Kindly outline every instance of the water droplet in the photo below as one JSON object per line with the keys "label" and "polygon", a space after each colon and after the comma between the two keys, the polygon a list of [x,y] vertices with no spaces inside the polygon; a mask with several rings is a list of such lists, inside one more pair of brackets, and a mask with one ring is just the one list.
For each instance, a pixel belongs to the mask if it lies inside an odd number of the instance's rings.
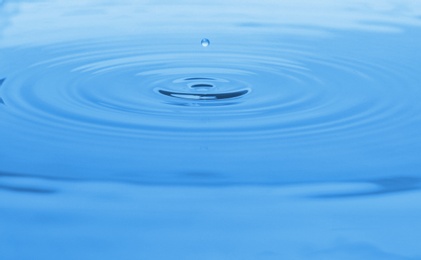
{"label": "water droplet", "polygon": [[201,40],[201,44],[203,47],[207,47],[210,43],[210,41],[206,38],[204,38]]}

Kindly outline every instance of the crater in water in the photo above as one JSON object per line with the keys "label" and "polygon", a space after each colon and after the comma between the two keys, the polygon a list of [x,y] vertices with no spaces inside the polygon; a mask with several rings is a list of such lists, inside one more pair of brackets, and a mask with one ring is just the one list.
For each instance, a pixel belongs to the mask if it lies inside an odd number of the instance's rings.
{"label": "crater in water", "polygon": [[163,90],[159,90],[159,94],[160,93],[167,96],[186,99],[201,100],[220,100],[233,98],[240,97],[248,93],[250,91],[248,90],[244,90],[232,92],[224,93],[203,94],[201,93],[185,93],[175,92]]}
{"label": "crater in water", "polygon": [[[174,80],[172,85],[167,88],[163,88],[159,87],[155,89],[156,92],[165,96],[180,99],[202,101],[210,101],[223,100],[237,98],[241,97],[249,93],[251,89],[247,88],[237,87],[233,85],[230,85],[230,81],[207,77],[191,77],[187,78]],[[220,83],[218,86],[218,82]]]}
{"label": "crater in water", "polygon": [[213,87],[215,86],[211,84],[207,84],[199,83],[197,84],[191,85],[190,87],[195,89],[204,90],[208,90],[208,89]]}

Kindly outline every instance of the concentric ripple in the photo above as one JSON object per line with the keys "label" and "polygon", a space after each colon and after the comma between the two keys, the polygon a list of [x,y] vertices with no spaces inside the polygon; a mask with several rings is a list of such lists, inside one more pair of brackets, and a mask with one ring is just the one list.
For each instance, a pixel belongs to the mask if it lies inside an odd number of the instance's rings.
{"label": "concentric ripple", "polygon": [[[395,133],[417,123],[418,106],[412,105],[420,94],[408,74],[415,73],[409,65],[380,63],[373,60],[311,52],[285,45],[242,51],[225,45],[220,48],[189,51],[178,46],[170,46],[168,51],[154,47],[140,47],[129,44],[95,44],[89,45],[74,45],[56,46],[29,60],[18,69],[1,76],[6,79],[1,86],[2,112],[9,128],[33,140],[40,140],[40,145],[59,146],[78,153],[74,160],[82,161],[93,156],[81,141],[86,140],[103,150],[99,155],[118,160],[112,147],[124,152],[125,167],[118,162],[113,164],[118,170],[109,169],[104,165],[92,164],[93,170],[120,172],[122,168],[129,167],[129,172],[140,170],[153,182],[158,181],[146,171],[157,172],[159,177],[165,172],[201,171],[203,165],[215,172],[222,171],[227,167],[238,167],[236,161],[241,160],[243,153],[258,155],[268,154],[258,162],[266,161],[271,165],[265,176],[252,174],[250,166],[241,167],[240,172],[249,172],[241,177],[229,176],[237,181],[275,180],[286,176],[272,177],[282,167],[287,167],[291,173],[306,172],[305,166],[293,163],[299,158],[318,163],[331,157],[344,159],[347,154],[354,154],[364,149],[378,150],[391,145],[405,145],[418,139],[414,134],[404,139]],[[172,164],[159,166],[154,163],[160,157],[172,158]],[[188,153],[194,162],[189,166],[174,164],[184,161]],[[221,165],[213,165],[207,158],[228,160]],[[338,171],[337,165],[326,169],[333,173]],[[173,176],[165,182],[175,181]],[[324,151],[314,155],[315,150]],[[244,165],[253,164],[253,159]],[[188,175],[189,182],[195,179]]]}
{"label": "concentric ripple", "polygon": [[[188,129],[194,135],[195,131],[224,132],[227,126],[238,135],[253,134],[254,138],[304,136],[330,134],[340,131],[347,138],[390,126],[392,121],[401,121],[406,111],[403,102],[391,102],[398,96],[405,98],[406,94],[401,88],[389,89],[387,95],[382,94],[382,84],[390,80],[399,81],[399,75],[388,75],[388,69],[368,63],[337,57],[319,57],[313,54],[286,49],[280,50],[260,50],[256,53],[226,52],[200,53],[177,52],[165,53],[147,52],[134,48],[96,52],[91,50],[83,52],[77,51],[78,55],[55,54],[56,58],[34,63],[29,69],[10,79],[4,87],[2,98],[7,105],[8,111],[28,122],[66,128],[71,125],[82,131],[109,132],[111,127],[116,134],[135,130],[151,136],[156,132],[167,132],[177,135],[177,129]],[[203,125],[203,116],[213,123]],[[256,130],[266,133],[256,135]]]}

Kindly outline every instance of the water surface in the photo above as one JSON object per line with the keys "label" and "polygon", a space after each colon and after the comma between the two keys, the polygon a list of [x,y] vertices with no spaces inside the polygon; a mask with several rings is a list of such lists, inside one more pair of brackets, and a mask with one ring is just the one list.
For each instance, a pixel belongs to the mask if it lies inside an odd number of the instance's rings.
{"label": "water surface", "polygon": [[4,259],[110,258],[143,259],[421,259],[418,242],[420,238],[421,136],[421,75],[420,70],[421,4],[413,1],[391,1],[367,3],[363,1],[283,1],[214,1],[207,3],[195,1],[95,1],[73,2],[53,0],[49,1],[3,1],[0,6],[0,134],[3,138],[0,150],[0,251]]}

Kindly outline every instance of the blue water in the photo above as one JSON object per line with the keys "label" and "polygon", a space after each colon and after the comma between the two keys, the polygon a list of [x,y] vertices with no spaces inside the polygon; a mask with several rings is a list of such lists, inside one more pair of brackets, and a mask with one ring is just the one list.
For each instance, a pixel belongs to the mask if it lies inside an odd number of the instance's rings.
{"label": "blue water", "polygon": [[0,3],[0,259],[421,259],[421,2],[406,0],[370,1],[279,1],[263,0],[193,1],[121,1],[7,0]]}

